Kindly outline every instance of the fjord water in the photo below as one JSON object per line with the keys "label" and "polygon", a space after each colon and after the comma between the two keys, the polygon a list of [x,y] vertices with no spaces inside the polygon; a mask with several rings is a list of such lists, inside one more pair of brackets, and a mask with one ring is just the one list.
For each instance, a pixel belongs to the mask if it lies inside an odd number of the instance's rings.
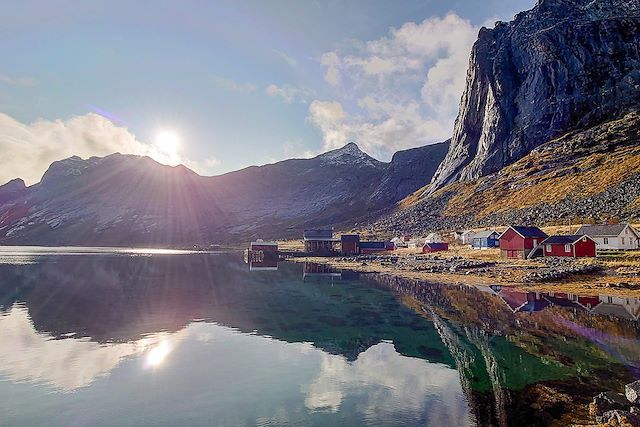
{"label": "fjord water", "polygon": [[494,286],[483,288],[428,284],[391,277],[328,271],[320,266],[284,263],[273,266],[246,266],[238,254],[134,250],[21,248],[0,250],[0,425],[8,425],[420,425],[443,426],[488,425],[543,425],[554,419],[573,416],[577,406],[603,390],[618,390],[640,373],[640,346],[638,316],[640,301],[613,297],[528,294]]}

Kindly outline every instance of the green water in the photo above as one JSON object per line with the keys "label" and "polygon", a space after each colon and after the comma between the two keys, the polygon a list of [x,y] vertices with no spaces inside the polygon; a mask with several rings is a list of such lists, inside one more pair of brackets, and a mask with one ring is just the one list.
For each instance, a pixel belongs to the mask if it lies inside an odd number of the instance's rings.
{"label": "green water", "polygon": [[540,385],[585,401],[597,390],[618,386],[638,375],[640,362],[636,299],[621,301],[592,295],[593,308],[576,303],[571,296],[517,295],[496,287],[481,289],[420,283],[386,277],[334,272],[300,264],[280,263],[276,269],[249,269],[238,254],[136,251],[9,249],[0,250],[0,426],[184,425],[207,426],[329,425],[450,426],[481,425],[542,425],[573,410],[565,401],[547,408],[533,405]]}

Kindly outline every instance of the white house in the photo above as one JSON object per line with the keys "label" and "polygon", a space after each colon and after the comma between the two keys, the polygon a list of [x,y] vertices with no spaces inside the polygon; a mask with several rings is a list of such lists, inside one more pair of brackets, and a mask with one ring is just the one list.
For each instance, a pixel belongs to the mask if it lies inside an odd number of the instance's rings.
{"label": "white house", "polygon": [[428,235],[426,239],[426,243],[440,243],[444,242],[443,238],[440,235],[440,234],[433,232]]}
{"label": "white house", "polygon": [[475,233],[473,230],[467,230],[462,233],[462,237],[461,238],[462,244],[466,245],[470,245],[472,244]]}
{"label": "white house", "polygon": [[639,248],[640,233],[631,227],[629,224],[624,223],[621,224],[584,225],[580,227],[576,234],[583,235],[587,235],[595,241],[599,250],[631,250]]}

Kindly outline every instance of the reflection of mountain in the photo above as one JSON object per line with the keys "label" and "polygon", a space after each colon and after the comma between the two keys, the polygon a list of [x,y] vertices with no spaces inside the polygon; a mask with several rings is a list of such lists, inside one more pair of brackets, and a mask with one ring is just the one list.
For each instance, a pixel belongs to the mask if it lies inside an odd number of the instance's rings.
{"label": "reflection of mountain", "polygon": [[350,282],[342,282],[337,287],[323,281],[302,282],[302,265],[282,264],[277,272],[250,272],[239,256],[202,255],[129,257],[121,256],[84,256],[51,258],[34,265],[0,265],[0,310],[10,308],[14,302],[25,304],[36,330],[58,337],[71,333],[100,342],[125,342],[138,339],[151,332],[181,330],[194,319],[203,319],[248,332],[254,332],[290,342],[310,342],[322,349],[354,360],[362,351],[383,340],[391,340],[401,354],[453,365],[452,360],[430,323],[389,297],[388,293]]}
{"label": "reflection of mountain", "polygon": [[560,294],[523,293],[507,288],[494,287],[480,288],[464,286],[439,285],[384,276],[374,276],[369,280],[373,285],[393,290],[432,320],[443,342],[453,356],[460,375],[463,388],[480,424],[505,425],[546,425],[571,409],[572,405],[583,404],[599,391],[621,389],[625,381],[629,381],[640,375],[640,323],[629,316],[640,300]]}

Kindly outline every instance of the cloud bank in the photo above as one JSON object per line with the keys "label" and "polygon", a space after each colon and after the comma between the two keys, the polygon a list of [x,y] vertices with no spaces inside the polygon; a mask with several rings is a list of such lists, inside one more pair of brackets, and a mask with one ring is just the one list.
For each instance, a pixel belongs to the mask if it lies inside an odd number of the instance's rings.
{"label": "cloud bank", "polygon": [[406,23],[399,28],[392,28],[387,36],[363,43],[354,43],[349,52],[332,51],[321,55],[320,64],[327,69],[324,76],[327,83],[341,90],[342,94],[338,100],[326,101],[317,100],[310,103],[308,120],[322,132],[324,149],[337,148],[354,139],[366,152],[387,159],[394,151],[441,141],[450,137],[464,87],[469,53],[480,29],[452,12],[443,17],[429,18],[420,23]]}
{"label": "cloud bank", "polygon": [[97,114],[91,113],[66,120],[38,120],[30,124],[24,124],[6,114],[0,113],[0,185],[14,178],[22,178],[29,185],[37,183],[52,162],[76,155],[85,158],[93,156],[103,156],[118,152],[126,154],[146,155],[161,163],[171,165],[184,164],[199,173],[208,173],[218,163],[214,156],[200,161],[195,161],[182,157],[175,153],[166,153],[159,150],[151,144],[141,142],[125,127],[116,126],[113,122]]}

